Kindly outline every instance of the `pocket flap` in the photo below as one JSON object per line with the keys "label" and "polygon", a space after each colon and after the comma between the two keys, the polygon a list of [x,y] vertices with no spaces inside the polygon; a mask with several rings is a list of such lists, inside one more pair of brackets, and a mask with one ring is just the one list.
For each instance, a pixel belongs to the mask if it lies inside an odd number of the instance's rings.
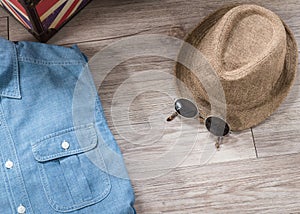
{"label": "pocket flap", "polygon": [[74,127],[57,132],[46,136],[37,142],[32,144],[32,148],[33,154],[36,160],[40,162],[43,162],[63,157],[81,153],[91,150],[97,146],[97,136],[94,124],[84,125],[85,126]]}

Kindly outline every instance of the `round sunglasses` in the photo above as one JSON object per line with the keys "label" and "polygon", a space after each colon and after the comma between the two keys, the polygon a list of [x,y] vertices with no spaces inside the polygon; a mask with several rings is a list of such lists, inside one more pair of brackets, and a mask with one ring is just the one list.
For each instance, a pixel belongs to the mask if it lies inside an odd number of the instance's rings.
{"label": "round sunglasses", "polygon": [[216,144],[215,144],[217,148],[219,148],[221,143],[224,136],[227,136],[230,132],[230,127],[229,125],[226,121],[219,117],[215,116],[210,116],[206,118],[205,118],[201,116],[197,107],[193,102],[189,100],[184,98],[180,98],[175,101],[175,112],[167,118],[168,122],[173,120],[176,117],[180,115],[181,116],[185,118],[189,118],[190,119],[198,117],[204,119],[204,123],[207,130],[212,134],[217,137],[218,137]]}

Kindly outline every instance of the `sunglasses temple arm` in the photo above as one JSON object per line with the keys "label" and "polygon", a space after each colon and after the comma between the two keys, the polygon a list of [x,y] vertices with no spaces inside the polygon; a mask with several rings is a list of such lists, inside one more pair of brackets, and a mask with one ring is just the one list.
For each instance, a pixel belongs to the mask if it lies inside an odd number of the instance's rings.
{"label": "sunglasses temple arm", "polygon": [[173,120],[173,119],[179,115],[177,114],[179,113],[175,112],[167,118],[168,123],[169,122]]}
{"label": "sunglasses temple arm", "polygon": [[219,149],[221,144],[222,144],[223,137],[218,137],[216,141],[215,146],[218,150]]}

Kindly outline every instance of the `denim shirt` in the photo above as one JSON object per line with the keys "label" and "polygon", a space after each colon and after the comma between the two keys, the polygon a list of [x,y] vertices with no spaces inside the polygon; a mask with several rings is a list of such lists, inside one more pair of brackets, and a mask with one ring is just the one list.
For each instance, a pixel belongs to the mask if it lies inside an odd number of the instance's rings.
{"label": "denim shirt", "polygon": [[[121,153],[107,125],[100,100],[97,95],[93,108],[94,117],[91,121],[86,120],[85,115],[75,115],[77,122],[74,122],[74,93],[81,75],[86,67],[87,61],[85,57],[76,46],[69,48],[30,42],[13,42],[0,38],[0,140],[0,214],[22,213],[33,214],[61,213],[96,214],[122,213],[126,214],[135,213],[133,206],[134,200],[134,194],[128,177],[117,175],[126,172]],[[83,96],[81,111],[86,113]],[[86,87],[92,87],[89,82]],[[80,92],[85,91],[84,86]],[[77,136],[80,132],[81,139]]]}

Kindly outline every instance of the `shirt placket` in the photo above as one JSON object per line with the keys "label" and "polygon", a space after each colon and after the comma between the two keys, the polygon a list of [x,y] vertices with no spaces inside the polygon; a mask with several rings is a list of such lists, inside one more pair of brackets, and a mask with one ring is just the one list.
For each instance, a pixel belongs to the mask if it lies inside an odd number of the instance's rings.
{"label": "shirt placket", "polygon": [[[12,139],[8,125],[5,119],[3,110],[2,105],[0,105],[0,136],[1,141],[0,145],[1,159],[1,166],[4,173],[6,190],[7,192],[13,213],[23,214],[26,213],[32,213],[30,204],[28,196],[22,176],[20,165],[19,163],[15,144]],[[7,207],[3,209],[8,209]],[[1,97],[0,102],[1,103]]]}

